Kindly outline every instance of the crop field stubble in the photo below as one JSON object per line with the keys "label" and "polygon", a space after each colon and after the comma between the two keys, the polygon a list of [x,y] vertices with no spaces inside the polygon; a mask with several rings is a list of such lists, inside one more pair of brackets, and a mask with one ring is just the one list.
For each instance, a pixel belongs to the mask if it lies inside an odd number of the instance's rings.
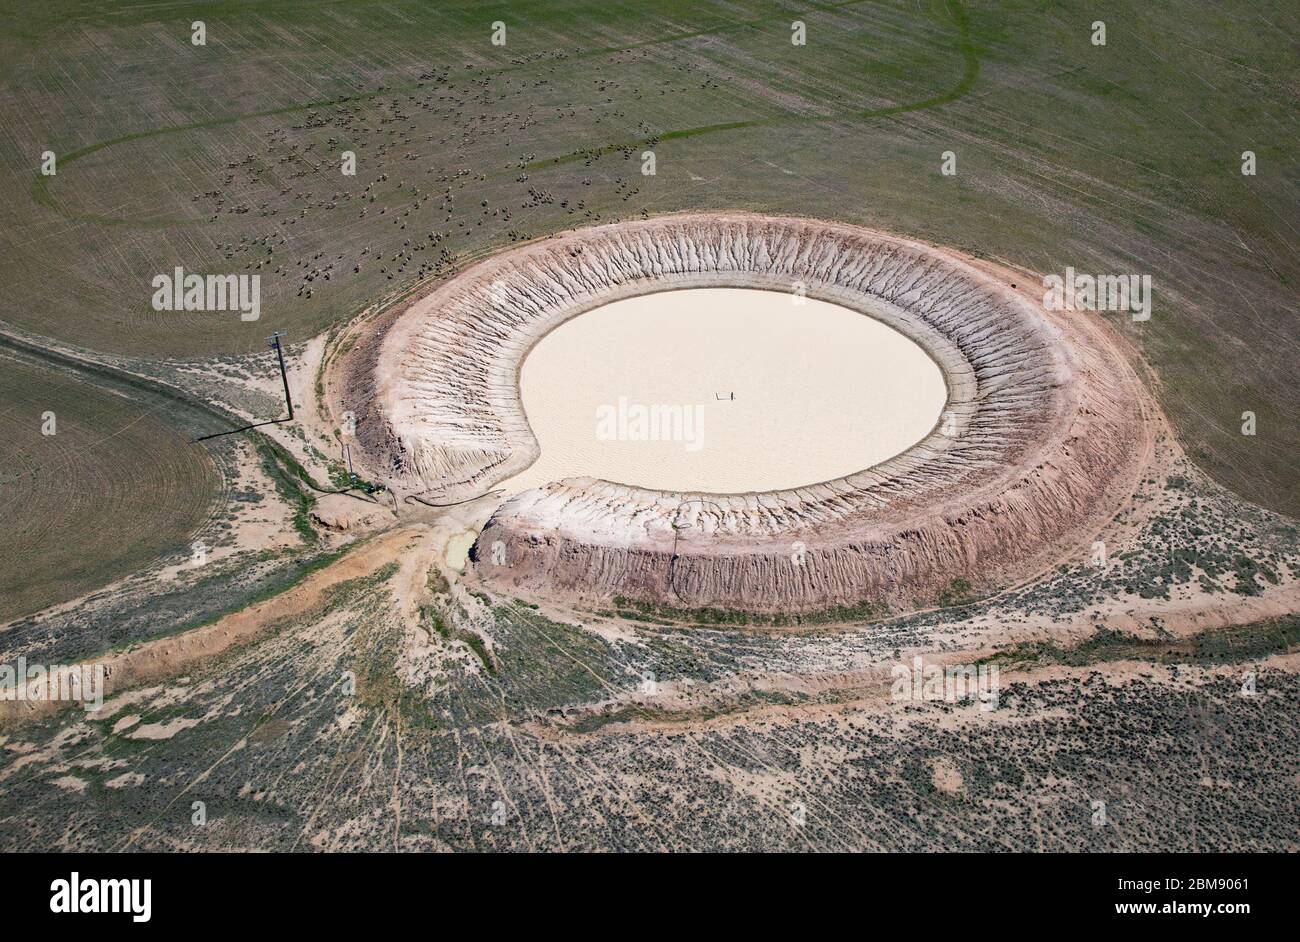
{"label": "crop field stubble", "polygon": [[154,563],[162,555],[190,551],[188,537],[208,518],[222,492],[221,476],[207,451],[190,445],[182,427],[170,419],[164,402],[146,401],[109,386],[96,386],[81,375],[0,349],[0,466],[4,467],[0,496],[5,535],[0,544],[0,623],[67,599]]}
{"label": "crop field stubble", "polygon": [[[511,244],[579,227],[681,211],[740,210],[834,220],[896,232],[1027,271],[1149,272],[1156,283],[1150,322],[1109,314],[1150,364],[1149,381],[1192,459],[1240,498],[1294,516],[1298,512],[1295,336],[1294,7],[1279,0],[1234,4],[911,2],[343,2],[116,4],[0,4],[1,329],[100,356],[215,401],[268,403],[235,374],[265,374],[264,336],[277,328],[298,344]],[[1295,849],[1294,599],[1298,536],[1292,520],[1245,505],[1175,459],[1135,497],[1140,534],[1103,575],[1076,559],[1001,599],[976,600],[955,584],[941,608],[906,618],[851,612],[852,625],[770,631],[739,616],[620,607],[560,614],[447,585],[434,562],[413,552],[373,572],[334,546],[239,592],[277,592],[310,569],[306,608],[277,615],[254,640],[187,667],[190,676],[125,691],[99,715],[75,711],[0,735],[0,848],[550,848]],[[0,622],[173,557],[227,498],[233,474],[226,446],[192,446],[188,438],[222,428],[220,416],[0,350],[0,420],[6,431],[1,505],[19,524],[0,554]],[[182,618],[145,593],[52,615],[6,635],[5,653],[96,654],[106,645],[86,611],[140,642],[222,616],[234,599],[222,569]],[[997,656],[1015,677],[996,719],[930,704],[880,707],[880,672],[915,648]],[[151,310],[149,279],[174,268],[262,275],[262,317]],[[1089,827],[1089,806],[1104,795],[1119,827]],[[214,826],[192,830],[189,801],[210,802]],[[1244,668],[1258,671],[1260,699],[1237,696]],[[44,410],[57,412],[59,436],[39,436]],[[790,45],[793,19],[807,23],[807,46]],[[189,43],[192,21],[206,21],[208,45]],[[59,158],[54,177],[36,170],[47,148]],[[338,696],[345,670],[358,681],[355,700]],[[508,23],[507,46],[488,42],[496,19]],[[1240,435],[1242,412],[1257,413],[1258,435]],[[1088,41],[1095,19],[1107,21],[1107,45]],[[355,178],[338,173],[347,150],[358,155]],[[646,676],[663,680],[663,698],[645,698]],[[641,174],[643,150],[655,151],[656,175]],[[955,153],[957,174],[940,174],[942,152]],[[1259,172],[1239,172],[1249,149]]]}
{"label": "crop field stubble", "polygon": [[[1220,480],[1262,504],[1295,513],[1296,394],[1293,319],[1295,181],[1286,174],[1291,55],[1282,41],[1297,25],[1289,5],[1119,4],[1107,9],[1108,45],[1089,43],[1089,5],[928,3],[765,4],[459,4],[196,4],[190,7],[51,5],[9,13],[4,110],[27,117],[8,125],[2,223],[25,236],[7,252],[1,318],[31,332],[144,359],[260,350],[263,324],[149,309],[148,278],[182,260],[190,271],[257,271],[276,325],[298,340],[501,245],[578,225],[675,210],[740,209],[840,218],[987,255],[1035,271],[1135,271],[1156,273],[1155,316],[1128,329],[1159,374],[1159,396],[1193,455]],[[63,156],[59,175],[42,179],[32,168],[46,147]],[[636,157],[656,137],[657,175],[641,177]],[[209,45],[190,46],[188,23],[198,17],[209,23]],[[508,45],[489,44],[489,23],[507,18]],[[341,151],[359,155],[355,178],[336,172]],[[790,20],[807,22],[808,45],[790,45]],[[1257,413],[1260,435],[1239,435],[1241,412]],[[943,150],[959,155],[955,177],[937,172]],[[1258,175],[1238,172],[1243,150],[1257,153]]]}

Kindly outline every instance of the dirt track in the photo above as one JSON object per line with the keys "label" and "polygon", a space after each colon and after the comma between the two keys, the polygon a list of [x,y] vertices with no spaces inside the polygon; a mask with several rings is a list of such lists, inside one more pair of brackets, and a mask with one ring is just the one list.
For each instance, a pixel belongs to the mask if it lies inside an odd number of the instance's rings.
{"label": "dirt track", "polygon": [[[286,620],[308,612],[321,601],[322,593],[334,584],[367,575],[399,557],[423,538],[423,528],[403,528],[390,531],[359,545],[328,566],[307,576],[300,583],[272,598],[223,617],[212,624],[148,642],[121,652],[82,662],[86,666],[100,665],[105,669],[104,697],[133,686],[161,680],[219,657],[233,649],[265,637]],[[20,723],[60,711],[72,702],[41,700],[0,700],[0,724]]]}

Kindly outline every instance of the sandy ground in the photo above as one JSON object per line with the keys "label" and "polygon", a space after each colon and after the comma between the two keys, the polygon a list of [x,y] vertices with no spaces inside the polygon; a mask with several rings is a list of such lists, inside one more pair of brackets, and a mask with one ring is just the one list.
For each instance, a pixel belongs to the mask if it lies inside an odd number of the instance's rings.
{"label": "sandy ground", "polygon": [[[734,679],[720,685],[681,687],[661,683],[661,692],[654,696],[641,695],[570,711],[560,720],[528,724],[531,734],[555,742],[587,737],[620,736],[635,732],[654,732],[666,735],[696,734],[702,731],[779,724],[857,714],[897,714],[900,720],[936,718],[932,713],[944,713],[939,725],[954,726],[970,722],[1015,722],[1018,718],[1008,709],[981,710],[976,702],[959,702],[957,711],[943,712],[946,703],[935,704],[897,701],[891,696],[891,679],[888,667],[835,676]],[[1112,660],[1080,666],[1000,667],[1000,682],[1003,692],[1012,683],[1036,684],[1063,679],[1086,679],[1097,674],[1112,686],[1157,678],[1162,682],[1175,682],[1186,666],[1157,664],[1146,660]],[[732,706],[741,694],[769,692],[820,696],[820,703]],[[924,664],[943,666],[972,663],[972,659],[995,653],[991,650],[924,655]],[[1293,672],[1300,668],[1300,653],[1289,653],[1263,658],[1251,668],[1272,668]],[[621,718],[582,733],[572,728],[586,717],[613,713]],[[1240,679],[1245,669],[1240,665],[1198,668],[1206,676]],[[621,713],[617,711],[632,704],[641,709]]]}
{"label": "sandy ground", "polygon": [[[333,584],[373,572],[394,558],[400,558],[423,538],[424,530],[395,529],[356,547],[330,566],[310,575],[301,582],[278,596],[222,618],[213,624],[141,644],[128,650],[85,662],[89,665],[102,665],[105,671],[104,694],[109,697],[117,690],[157,681],[219,656],[233,648],[256,640],[273,629],[276,623],[306,611],[318,603],[323,592]],[[69,704],[50,700],[2,700],[0,704],[0,721],[21,721],[56,712]]]}

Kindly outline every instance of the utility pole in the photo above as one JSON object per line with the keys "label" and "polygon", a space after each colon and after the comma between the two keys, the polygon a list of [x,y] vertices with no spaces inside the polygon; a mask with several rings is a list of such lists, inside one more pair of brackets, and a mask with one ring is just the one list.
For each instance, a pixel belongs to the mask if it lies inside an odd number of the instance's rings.
{"label": "utility pole", "polygon": [[273,347],[276,352],[283,383],[286,404],[288,412],[286,421],[292,420],[294,415],[286,369],[280,339],[284,336],[283,332],[276,330],[268,340],[268,345]]}
{"label": "utility pole", "polygon": [[343,454],[347,467],[348,474],[350,482],[354,485],[357,483],[357,476],[354,471],[350,451],[350,445],[347,443],[343,443]]}
{"label": "utility pole", "polygon": [[272,424],[282,424],[293,420],[294,413],[281,342],[281,338],[286,334],[277,330],[267,340],[268,346],[275,350],[282,380],[288,417],[257,422],[234,429],[201,436],[191,441],[200,442],[227,435],[242,432]]}

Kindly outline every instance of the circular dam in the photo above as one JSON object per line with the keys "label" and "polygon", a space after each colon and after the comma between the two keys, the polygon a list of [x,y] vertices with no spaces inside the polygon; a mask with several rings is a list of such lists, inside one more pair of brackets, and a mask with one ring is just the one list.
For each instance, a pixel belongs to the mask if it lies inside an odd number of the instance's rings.
{"label": "circular dam", "polygon": [[[363,468],[398,493],[432,504],[455,503],[497,491],[501,500],[471,551],[473,576],[506,593],[594,603],[617,596],[668,606],[793,613],[875,602],[896,611],[932,604],[955,587],[979,593],[1026,578],[1071,553],[1086,551],[1097,529],[1131,494],[1149,446],[1148,400],[1108,326],[1089,314],[1047,311],[1012,285],[1015,276],[952,252],[876,231],[821,221],[740,214],[672,216],[592,228],[505,250],[388,313],[351,358],[339,407],[355,412]],[[698,464],[669,465],[645,446],[614,461],[618,446],[666,444],[683,453],[693,444],[690,416],[702,416]],[[646,304],[639,317],[666,321],[657,334],[649,322],[639,348],[627,349],[636,301],[677,295],[673,310]],[[882,357],[882,340],[855,341],[851,322],[830,328],[829,309],[901,342]],[[690,325],[717,328],[715,341],[646,350]],[[762,294],[781,309],[766,321],[757,302],[721,305],[719,290]],[[656,405],[667,409],[669,434],[651,438],[634,420]],[[881,398],[891,403],[894,437],[880,433],[883,418],[853,422]],[[807,389],[781,386],[776,365],[798,361]],[[736,422],[751,450],[725,445],[726,422]],[[566,356],[547,352],[578,326],[585,327]],[[623,309],[602,347],[598,325],[621,305]],[[785,360],[760,342],[781,330]],[[692,315],[670,316],[690,294],[701,304]],[[642,388],[656,363],[672,382]],[[789,458],[799,434],[811,430],[802,459]],[[531,392],[531,360],[550,372]],[[785,390],[762,408],[765,382]],[[860,352],[860,377],[849,372]]]}

